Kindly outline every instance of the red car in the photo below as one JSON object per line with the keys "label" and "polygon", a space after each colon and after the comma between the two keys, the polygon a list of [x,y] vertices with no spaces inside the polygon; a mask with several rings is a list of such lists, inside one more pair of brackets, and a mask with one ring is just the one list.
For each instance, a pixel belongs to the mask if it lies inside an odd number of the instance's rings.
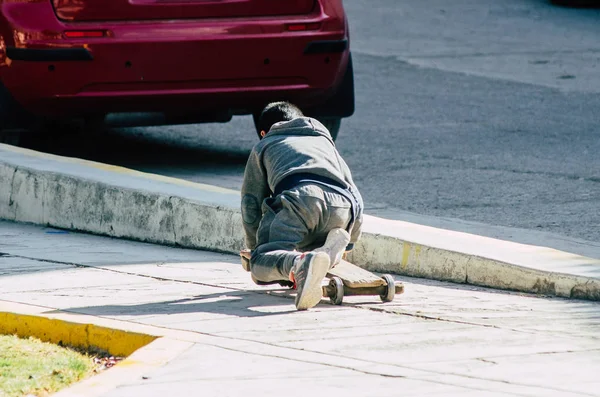
{"label": "red car", "polygon": [[233,115],[256,115],[266,103],[277,100],[288,100],[300,106],[307,114],[322,120],[336,136],[342,119],[354,113],[354,87],[347,18],[341,0],[0,0],[0,127],[35,119],[100,121],[113,113],[139,113],[162,116],[158,124],[172,124],[229,121]]}

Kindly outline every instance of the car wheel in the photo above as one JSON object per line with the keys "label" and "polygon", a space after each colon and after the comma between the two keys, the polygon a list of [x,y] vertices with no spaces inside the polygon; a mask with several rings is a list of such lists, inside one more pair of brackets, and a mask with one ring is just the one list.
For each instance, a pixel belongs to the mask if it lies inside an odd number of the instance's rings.
{"label": "car wheel", "polygon": [[331,135],[333,140],[336,141],[341,125],[341,118],[318,118],[318,119],[329,131]]}
{"label": "car wheel", "polygon": [[0,131],[6,128],[10,128],[21,127],[28,118],[26,116],[23,111],[14,99],[6,87],[0,82]]}
{"label": "car wheel", "polygon": [[260,112],[258,113],[253,113],[252,118],[253,116],[253,121],[258,138],[261,139],[259,125]]}
{"label": "car wheel", "polygon": [[314,117],[323,123],[329,130],[334,141],[337,139],[340,128],[342,118],[350,117],[354,114],[355,106],[353,63],[351,53],[350,55],[347,68],[342,83],[333,97],[328,100],[325,104],[313,109],[307,109],[306,115]]}
{"label": "car wheel", "polygon": [[9,104],[7,100],[7,96],[5,94],[6,89],[5,89],[3,85],[0,84],[0,131],[2,131],[6,125],[8,120],[8,116],[10,113]]}

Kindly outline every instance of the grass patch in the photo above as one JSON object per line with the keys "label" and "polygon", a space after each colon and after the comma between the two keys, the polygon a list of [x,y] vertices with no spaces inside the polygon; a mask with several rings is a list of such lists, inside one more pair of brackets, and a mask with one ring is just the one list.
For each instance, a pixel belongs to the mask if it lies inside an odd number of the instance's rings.
{"label": "grass patch", "polygon": [[98,366],[97,360],[92,356],[74,350],[49,343],[43,342],[35,338],[21,339],[15,336],[0,335],[0,397],[13,397],[29,395],[46,396],[81,380],[95,373]]}

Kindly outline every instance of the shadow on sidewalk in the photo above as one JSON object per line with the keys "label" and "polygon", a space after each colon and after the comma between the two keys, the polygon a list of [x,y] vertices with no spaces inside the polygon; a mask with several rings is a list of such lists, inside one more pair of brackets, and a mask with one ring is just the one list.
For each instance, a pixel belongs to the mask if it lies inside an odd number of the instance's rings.
{"label": "shadow on sidewalk", "polygon": [[[209,294],[174,300],[130,305],[108,305],[67,308],[50,312],[67,312],[97,316],[134,316],[138,317],[185,314],[194,315],[200,313],[206,313],[237,317],[255,317],[285,315],[296,311],[291,290],[287,289],[278,289],[266,291],[231,291]],[[321,305],[318,307],[334,307],[329,305]]]}

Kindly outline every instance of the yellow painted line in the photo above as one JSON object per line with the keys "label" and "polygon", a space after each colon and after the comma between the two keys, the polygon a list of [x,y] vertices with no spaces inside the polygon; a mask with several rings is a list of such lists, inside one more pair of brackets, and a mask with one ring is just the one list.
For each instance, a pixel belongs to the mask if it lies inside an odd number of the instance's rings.
{"label": "yellow painted line", "polygon": [[411,244],[405,241],[403,244],[402,259],[401,266],[403,270],[405,270],[408,264],[408,263],[410,252]]}
{"label": "yellow painted line", "polygon": [[[105,395],[117,387],[145,376],[150,372],[164,365],[192,346],[195,342],[188,340],[182,340],[164,336],[153,327],[85,315],[72,314],[41,307],[4,301],[0,301],[0,334],[18,335],[20,338],[32,336],[46,342],[68,345],[85,349],[92,347],[100,348],[115,356],[127,357],[114,367],[97,375],[92,376],[54,394],[55,397],[92,397]],[[138,332],[145,330],[152,331],[155,335]]]}
{"label": "yellow painted line", "polygon": [[125,357],[153,341],[158,337],[99,326],[92,324],[81,324],[62,320],[30,315],[6,312],[0,312],[0,334],[11,335],[17,335],[21,337],[33,336],[45,342],[50,342],[56,344],[67,345],[84,349],[95,347],[108,352],[114,356]]}
{"label": "yellow painted line", "polygon": [[138,171],[119,166],[112,165],[76,158],[59,156],[18,147],[0,143],[0,149],[22,154],[27,156],[46,159],[64,163],[76,164],[81,166],[94,168],[106,171],[155,181],[168,183],[212,192],[239,195],[239,191],[223,188],[216,186],[188,181],[186,180]]}

